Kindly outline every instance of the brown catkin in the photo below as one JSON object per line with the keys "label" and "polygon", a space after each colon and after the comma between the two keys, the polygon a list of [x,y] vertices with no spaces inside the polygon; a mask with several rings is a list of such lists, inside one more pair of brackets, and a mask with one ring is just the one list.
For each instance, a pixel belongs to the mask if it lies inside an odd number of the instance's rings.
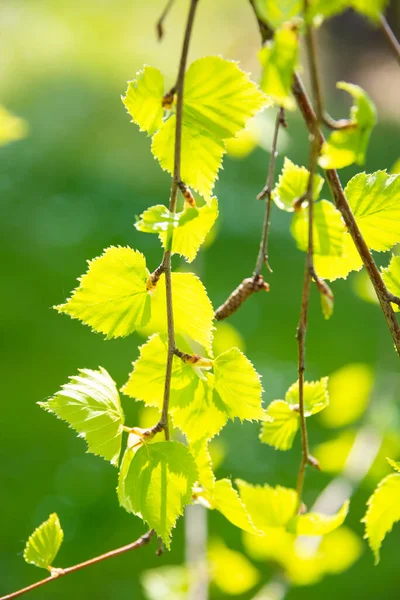
{"label": "brown catkin", "polygon": [[258,275],[257,277],[250,277],[243,280],[239,286],[235,289],[224,303],[216,310],[214,315],[216,320],[222,320],[228,317],[235,312],[236,312],[246,299],[254,293],[262,290],[269,291],[269,286],[267,282],[265,282],[262,276]]}

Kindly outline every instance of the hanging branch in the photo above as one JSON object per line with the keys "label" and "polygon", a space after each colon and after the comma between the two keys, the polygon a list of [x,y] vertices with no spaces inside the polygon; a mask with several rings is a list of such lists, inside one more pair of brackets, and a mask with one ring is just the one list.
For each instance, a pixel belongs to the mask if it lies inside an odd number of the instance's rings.
{"label": "hanging branch", "polygon": [[265,186],[257,196],[258,201],[265,199],[265,213],[262,233],[259,250],[254,271],[252,276],[244,279],[234,291],[229,296],[225,302],[216,310],[214,315],[216,320],[221,320],[225,319],[238,310],[243,303],[248,298],[254,293],[262,290],[269,291],[269,285],[264,280],[261,274],[262,266],[265,264],[272,273],[268,260],[268,242],[270,222],[271,204],[271,195],[273,187],[276,158],[277,156],[277,144],[280,126],[287,126],[285,118],[284,109],[280,108],[276,116],[275,125],[268,171],[266,182]]}
{"label": "hanging branch", "polygon": [[164,27],[163,29],[164,22],[168,15],[175,1],[176,0],[168,0],[168,1],[161,15],[156,24],[156,28],[158,40],[161,41],[163,37],[164,33]]}
{"label": "hanging branch", "polygon": [[[389,292],[383,281],[379,270],[364,239],[344,193],[337,170],[325,170],[325,176],[337,208],[341,214],[367,272],[378,298],[383,313],[397,352],[400,357],[400,326],[397,320],[396,315],[391,305],[392,301],[400,306],[400,299]],[[310,134],[314,132],[317,119],[314,110],[305,90],[300,75],[295,73],[292,91]],[[255,7],[254,0],[249,0],[251,6],[256,17],[263,43],[272,38],[274,32],[258,17]],[[319,126],[318,131],[320,144],[326,141]]]}
{"label": "hanging branch", "polygon": [[397,39],[389,25],[384,15],[381,15],[380,20],[380,24],[386,40],[392,51],[398,63],[400,64],[400,45]]}
{"label": "hanging branch", "polygon": [[133,542],[124,546],[70,567],[64,569],[60,568],[52,568],[50,576],[24,588],[0,598],[0,600],[11,600],[45,585],[54,581],[62,577],[91,566],[103,561],[120,555],[144,546],[148,544],[155,533],[153,529],[149,531]]}

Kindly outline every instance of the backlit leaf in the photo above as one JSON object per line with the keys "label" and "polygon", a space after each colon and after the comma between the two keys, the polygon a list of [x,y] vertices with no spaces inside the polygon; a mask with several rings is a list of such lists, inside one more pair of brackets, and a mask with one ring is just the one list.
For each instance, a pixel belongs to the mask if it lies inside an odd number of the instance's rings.
{"label": "backlit leaf", "polygon": [[298,36],[296,32],[288,28],[275,31],[273,40],[267,42],[261,50],[259,54],[260,61],[263,68],[261,80],[261,89],[277,104],[289,110],[295,110],[295,103],[291,91],[295,69],[296,69],[298,58]]}
{"label": "backlit leaf", "polygon": [[124,418],[116,385],[106,370],[100,367],[98,371],[83,369],[79,370],[79,375],[70,377],[70,381],[61,388],[54,397],[47,401],[39,403],[41,407],[65,421],[85,439],[88,445],[88,452],[101,456],[116,466],[120,455]]}
{"label": "backlit leaf", "polygon": [[156,68],[146,65],[143,70],[138,72],[135,79],[129,82],[126,93],[122,100],[134,123],[138,125],[141,131],[145,131],[150,135],[159,129],[162,123],[163,112],[162,101],[164,93],[164,79],[162,73]]}
{"label": "backlit leaf", "polygon": [[[170,548],[170,536],[177,519],[183,512],[184,506],[191,502],[192,492],[192,487],[198,477],[194,460],[187,447],[181,443],[170,441],[143,444],[134,455],[124,476],[123,486],[120,483],[120,503],[127,510],[141,517],[163,540],[166,546]],[[129,448],[126,452],[132,452]]]}
{"label": "backlit leaf", "polygon": [[325,535],[336,529],[342,525],[348,513],[349,507],[349,501],[346,501],[336,514],[332,515],[328,515],[310,512],[305,514],[294,517],[288,526],[290,531],[292,531],[298,535],[316,536]]}
{"label": "backlit leaf", "polygon": [[368,540],[369,545],[375,556],[375,564],[378,564],[380,557],[380,549],[383,541],[387,534],[391,531],[394,524],[400,520],[400,474],[391,474],[383,479],[368,500],[368,508],[365,517],[362,519],[365,524],[365,536]]}
{"label": "backlit leaf", "polygon": [[270,528],[285,527],[294,515],[297,508],[298,498],[296,491],[292,489],[280,486],[272,487],[268,485],[260,486],[254,486],[242,480],[236,480],[239,489],[240,497],[251,520],[257,529],[268,535]]}
{"label": "backlit leaf", "polygon": [[54,307],[60,312],[82,321],[94,330],[105,334],[107,339],[127,335],[144,326],[150,320],[150,295],[146,288],[146,282],[149,275],[143,254],[128,247],[115,247],[111,246],[105,250],[101,256],[88,262],[89,266],[88,272],[79,279],[79,285],[72,293],[71,297],[64,304]]}
{"label": "backlit leaf", "polygon": [[389,3],[389,0],[350,0],[350,3],[353,9],[359,12],[364,14],[372,20],[374,21],[378,21],[380,17],[384,12],[386,8]]}
{"label": "backlit leaf", "polygon": [[198,482],[205,490],[210,491],[214,488],[215,478],[213,470],[213,465],[210,454],[208,444],[208,440],[202,439],[190,444],[189,449],[194,458],[198,474],[197,479]]}
{"label": "backlit leaf", "polygon": [[293,410],[291,406],[286,402],[282,400],[275,400],[267,407],[266,414],[272,418],[272,421],[263,423],[260,438],[261,442],[268,444],[279,450],[287,450],[291,448],[296,434],[299,428],[300,422],[300,416],[298,412]]}
{"label": "backlit leaf", "polygon": [[[400,297],[400,256],[392,255],[392,257],[388,267],[381,269],[382,274],[382,278],[387,288],[390,292],[396,296]],[[392,304],[394,310],[399,313],[400,307],[396,304]]]}
{"label": "backlit leaf", "polygon": [[233,348],[217,357],[214,362],[215,389],[221,398],[229,417],[233,418],[237,417],[241,420],[263,419],[264,411],[262,407],[261,400],[262,389],[260,377],[249,360],[237,348]]}
{"label": "backlit leaf", "polygon": [[339,278],[346,278],[351,271],[358,271],[362,268],[363,263],[358,253],[350,234],[346,233],[343,236],[343,256],[325,256],[317,254],[314,257],[314,266],[317,273],[321,278],[333,281]]}
{"label": "backlit leaf", "polygon": [[220,512],[234,525],[240,529],[246,531],[253,533],[258,531],[252,522],[249,515],[246,510],[244,505],[229,479],[222,479],[217,481],[216,482],[213,491],[213,496],[214,508]]}
{"label": "backlit leaf", "polygon": [[175,229],[179,224],[180,213],[171,213],[168,208],[163,205],[156,205],[145,210],[135,224],[135,228],[140,231],[148,233],[154,233],[159,234],[163,232],[167,232],[170,228]]}
{"label": "backlit leaf", "polygon": [[257,11],[261,18],[266,22],[274,29],[278,29],[284,24],[297,18],[301,15],[303,8],[303,0],[256,0],[255,4],[256,4]]}
{"label": "backlit leaf", "polygon": [[373,250],[382,251],[390,250],[394,245],[400,241],[400,175],[389,175],[384,171],[378,171],[372,174],[360,173],[351,179],[345,189],[345,194],[367,245]]}
{"label": "backlit leaf", "polygon": [[[309,175],[309,171],[303,166],[296,165],[289,159],[285,157],[282,171],[279,177],[277,184],[272,192],[272,198],[277,206],[281,209],[290,212],[294,212],[293,203],[305,194],[308,185]],[[324,183],[323,178],[318,174],[314,175],[313,186],[313,196],[314,200],[318,199]]]}
{"label": "backlit leaf", "polygon": [[[343,256],[345,226],[340,213],[330,201],[322,200],[314,204],[313,209],[313,250],[316,255],[330,256]],[[296,241],[297,245],[299,249],[306,252],[308,247],[309,207],[304,207],[294,214],[291,226],[291,232]]]}
{"label": "backlit leaf", "polygon": [[[328,384],[328,377],[324,377],[318,381],[304,382],[303,392],[304,398],[303,397],[305,416],[308,417],[318,413],[327,407],[329,403]],[[298,381],[289,388],[286,394],[285,399],[288,404],[293,407],[299,407],[299,390]]]}
{"label": "backlit leaf", "polygon": [[229,549],[222,541],[212,540],[208,553],[208,559],[211,569],[211,577],[213,582],[221,591],[224,595],[237,595],[245,593],[254,587],[260,579],[260,574],[250,561],[242,554],[236,551]]}
{"label": "backlit leaf", "polygon": [[354,98],[354,103],[351,109],[350,118],[354,126],[347,128],[333,131],[327,141],[323,144],[319,161],[320,166],[326,169],[338,169],[356,163],[360,165],[364,164],[366,152],[370,135],[376,121],[376,108],[363,89],[356,85],[343,82],[338,82],[337,87],[349,93]]}
{"label": "backlit leaf", "polygon": [[48,520],[44,522],[31,534],[24,550],[24,558],[26,562],[45,569],[49,569],[53,566],[53,562],[61,546],[63,539],[63,532],[57,514],[54,513],[49,516]]}

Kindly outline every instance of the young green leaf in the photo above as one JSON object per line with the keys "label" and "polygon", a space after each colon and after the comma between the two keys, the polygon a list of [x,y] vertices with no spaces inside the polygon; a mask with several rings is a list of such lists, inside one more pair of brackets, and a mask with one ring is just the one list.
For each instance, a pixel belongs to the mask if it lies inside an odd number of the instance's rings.
{"label": "young green leaf", "polygon": [[170,536],[177,519],[183,512],[184,507],[192,500],[192,487],[198,477],[194,459],[186,446],[177,442],[167,441],[143,444],[133,456],[128,467],[124,469],[123,477],[120,481],[120,503],[127,510],[141,517],[163,540],[166,546],[170,549]]}
{"label": "young green leaf", "polygon": [[366,514],[362,520],[365,524],[365,536],[368,540],[369,545],[375,556],[375,564],[378,564],[380,559],[380,549],[383,541],[386,536],[391,530],[394,524],[400,520],[400,474],[391,474],[384,478],[379,484],[367,502],[368,508]]}
{"label": "young green leaf", "polygon": [[115,383],[105,369],[99,366],[99,371],[80,369],[78,376],[71,376],[69,383],[65,384],[55,396],[46,402],[38,402],[41,407],[65,421],[86,440],[89,452],[102,457],[109,461],[115,466],[118,462],[120,453],[124,420],[124,415]]}
{"label": "young green leaf", "polygon": [[249,360],[236,347],[218,356],[214,361],[215,389],[219,395],[225,407],[227,413],[230,418],[238,417],[241,420],[254,420],[262,419],[265,413],[262,407],[261,399],[262,389],[260,377]]}
{"label": "young green leaf", "polygon": [[[388,290],[393,294],[400,297],[400,256],[396,255],[392,255],[388,268],[381,268],[382,278]],[[393,303],[393,308],[396,312],[400,312],[400,307],[396,304]]]}
{"label": "young green leaf", "polygon": [[300,414],[292,408],[288,403],[282,400],[275,400],[267,407],[266,414],[273,419],[263,423],[260,438],[261,442],[268,444],[279,450],[283,451],[288,450],[292,447],[294,439],[300,425]]}
{"label": "young green leaf", "polygon": [[168,208],[163,205],[155,205],[145,210],[135,224],[135,228],[139,231],[147,233],[152,233],[159,234],[163,232],[166,232],[170,229],[175,229],[179,224],[180,213],[171,213]]}
{"label": "young green leaf", "polygon": [[260,573],[248,559],[247,557],[239,552],[230,549],[220,540],[213,539],[208,552],[208,562],[213,583],[217,586],[224,597],[239,595],[246,593],[258,583],[261,577]]}
{"label": "young green leaf", "polygon": [[298,499],[296,491],[292,489],[279,486],[273,487],[268,485],[260,486],[254,486],[242,480],[237,480],[236,483],[239,489],[240,497],[251,520],[257,529],[268,535],[270,528],[285,527],[294,515],[297,507]]}
{"label": "young green leaf", "polygon": [[347,128],[334,131],[323,145],[321,151],[321,155],[319,161],[320,166],[325,169],[338,169],[356,163],[362,166],[365,161],[365,157],[370,135],[376,121],[376,108],[363,89],[356,85],[343,82],[338,82],[337,87],[349,93],[354,99],[354,103],[351,109],[350,117],[352,122],[351,126]]}
{"label": "young green leaf", "polygon": [[[272,198],[277,206],[281,209],[290,212],[294,211],[293,203],[304,195],[307,189],[309,177],[309,171],[303,166],[299,166],[295,164],[289,159],[285,157],[282,171],[279,177],[277,184],[272,192]],[[317,174],[313,180],[313,196],[314,200],[318,199],[324,183],[323,178]]]}
{"label": "young green leaf", "polygon": [[351,7],[355,10],[359,12],[364,14],[372,20],[375,21],[379,21],[380,16],[384,13],[387,6],[390,0],[350,0]]}
{"label": "young green leaf", "polygon": [[163,115],[162,99],[164,92],[164,79],[162,73],[156,68],[149,66],[145,66],[142,71],[137,72],[135,80],[128,82],[128,87],[125,95],[122,100],[134,123],[138,125],[140,130],[147,132],[150,136],[161,127]]}
{"label": "young green leaf", "polygon": [[[186,338],[190,338],[204,347],[210,353],[212,344],[214,311],[205,289],[199,278],[191,273],[172,273],[172,290],[175,334]],[[163,274],[151,296],[151,319],[146,327],[146,331],[163,333],[167,332],[166,302],[165,289],[165,277]]]}
{"label": "young green leaf", "polygon": [[346,278],[351,271],[358,271],[362,268],[363,264],[362,260],[359,255],[352,239],[349,233],[344,233],[343,238],[343,252],[342,256],[327,256],[316,254],[314,257],[314,266],[317,273],[321,278],[333,281],[339,278]]}
{"label": "young green leaf", "polygon": [[336,514],[332,515],[327,515],[312,512],[296,516],[289,522],[288,527],[289,530],[298,535],[317,536],[325,535],[340,527],[343,523],[348,513],[349,507],[349,501],[346,501]]}
{"label": "young green leaf", "polygon": [[382,251],[390,250],[394,245],[400,241],[400,175],[389,175],[384,171],[378,171],[372,174],[360,173],[351,179],[345,189],[345,194],[367,245],[373,250]]}
{"label": "young green leaf", "polygon": [[[304,386],[303,391],[304,397],[303,401],[304,405],[305,416],[308,417],[318,413],[327,407],[329,403],[328,384],[328,377],[324,377],[318,381],[304,382]],[[299,404],[299,389],[298,382],[295,382],[287,391],[285,398],[286,402],[293,408],[298,408]]]}
{"label": "young green leaf", "polygon": [[63,539],[63,531],[60,524],[58,514],[54,513],[49,516],[48,520],[44,522],[31,534],[24,550],[24,559],[27,563],[32,564],[38,567],[50,570],[53,566],[53,562],[61,546]]}
{"label": "young green leaf", "polygon": [[209,493],[212,493],[215,482],[215,476],[213,470],[213,466],[208,446],[209,442],[203,438],[189,445],[189,449],[195,461],[198,475],[197,478],[198,483]]}
{"label": "young green leaf", "polygon": [[20,140],[26,136],[28,131],[27,123],[22,119],[13,115],[7,111],[4,107],[0,105],[0,148],[11,142]]}
{"label": "young green leaf", "polygon": [[54,307],[60,312],[80,320],[91,327],[95,331],[105,334],[108,339],[127,335],[144,326],[150,320],[150,295],[146,288],[146,282],[149,275],[143,254],[128,247],[115,247],[111,246],[105,250],[101,256],[88,262],[89,266],[88,272],[79,279],[79,285],[72,293],[71,297],[64,304]]}
{"label": "young green leaf", "polygon": [[231,481],[228,479],[223,479],[216,481],[213,492],[213,498],[214,508],[223,514],[227,520],[240,529],[252,533],[259,533],[246,510],[244,505],[237,492],[233,487]]}
{"label": "young green leaf", "polygon": [[233,137],[244,128],[249,120],[263,108],[269,104],[268,99],[239,67],[237,63],[222,58],[218,56],[208,56],[194,61],[190,66],[186,74],[185,81],[184,114],[182,119],[200,131],[207,131],[210,136],[223,140]]}
{"label": "young green leaf", "polygon": [[284,24],[297,19],[302,14],[303,8],[303,0],[255,0],[258,15],[274,29],[278,29]]}
{"label": "young green leaf", "polygon": [[278,105],[290,110],[295,110],[295,102],[291,93],[291,89],[295,70],[297,65],[298,57],[298,36],[296,32],[287,28],[278,30],[275,32],[273,40],[269,41],[261,50],[259,54],[260,61],[263,68],[261,80],[261,89]]}
{"label": "young green leaf", "polygon": [[[316,255],[330,256],[343,256],[345,226],[340,213],[331,202],[322,199],[313,206],[313,250]],[[294,214],[291,226],[291,232],[296,241],[298,248],[303,251],[307,252],[308,244],[309,212],[308,207],[304,207]]]}

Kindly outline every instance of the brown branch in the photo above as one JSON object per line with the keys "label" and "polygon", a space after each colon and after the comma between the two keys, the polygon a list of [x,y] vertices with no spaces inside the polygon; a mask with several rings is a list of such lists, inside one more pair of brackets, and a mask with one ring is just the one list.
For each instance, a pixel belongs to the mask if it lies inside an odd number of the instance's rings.
{"label": "brown branch", "polygon": [[170,11],[175,1],[176,0],[168,0],[168,1],[161,15],[156,24],[156,28],[158,40],[161,41],[163,37],[164,33],[164,29],[163,26],[164,22]]}
{"label": "brown branch", "polygon": [[11,600],[56,580],[62,577],[70,574],[103,561],[120,555],[144,546],[148,544],[155,533],[153,529],[149,531],[133,542],[129,544],[78,564],[64,569],[58,568],[52,569],[50,576],[31,585],[0,598],[0,600]]}
{"label": "brown branch", "polygon": [[398,41],[388,23],[384,15],[381,15],[380,20],[380,24],[386,40],[392,51],[398,63],[400,64],[400,45]]}
{"label": "brown branch", "polygon": [[[400,357],[400,327],[391,304],[393,300],[382,279],[380,272],[373,259],[370,251],[362,235],[343,190],[338,174],[336,170],[326,170],[325,175],[336,206],[341,213],[344,221],[360,256],[376,293],[383,313],[397,352]],[[315,130],[316,116],[310,101],[305,90],[300,76],[295,73],[292,91],[310,134]],[[271,29],[261,21],[256,12],[253,0],[248,0],[256,16],[263,43],[272,37]],[[320,142],[321,144],[326,140],[319,129]]]}
{"label": "brown branch", "polygon": [[261,192],[256,197],[260,200],[265,199],[266,207],[262,234],[259,251],[253,275],[254,279],[260,275],[263,264],[267,264],[266,265],[272,273],[272,270],[268,261],[268,241],[272,200],[271,196],[272,192],[277,152],[277,144],[280,125],[286,126],[285,115],[283,107],[281,107],[278,111],[276,118],[269,166],[267,178],[265,186]]}
{"label": "brown branch", "polygon": [[[179,187],[181,182],[181,150],[183,105],[184,81],[189,47],[198,0],[191,0],[182,49],[178,74],[176,85],[174,87],[177,95],[176,114],[175,147],[174,145],[174,166],[169,205],[169,209],[172,213],[176,212],[177,199]],[[173,359],[175,348],[175,339],[172,296],[171,267],[171,249],[167,248],[164,255],[161,267],[162,271],[165,275],[166,293],[167,326],[168,334],[168,348],[163,402],[162,413],[160,423],[164,430],[165,438],[169,440],[169,424],[168,420],[170,389],[171,383]],[[171,245],[172,239],[173,232],[171,232]]]}

